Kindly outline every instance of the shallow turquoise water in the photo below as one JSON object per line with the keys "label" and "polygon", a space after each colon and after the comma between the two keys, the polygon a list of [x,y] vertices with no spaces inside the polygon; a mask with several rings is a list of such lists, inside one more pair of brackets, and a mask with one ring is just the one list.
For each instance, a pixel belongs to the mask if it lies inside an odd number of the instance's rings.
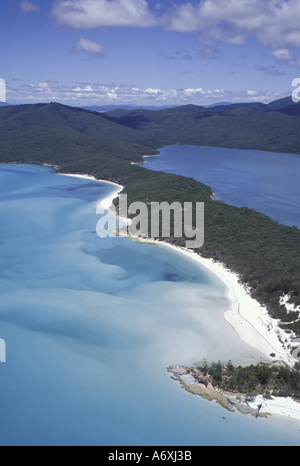
{"label": "shallow turquoise water", "polygon": [[299,444],[299,423],[276,417],[266,420],[228,413],[219,406],[189,394],[170,378],[165,368],[172,364],[189,364],[207,358],[215,361],[222,355],[225,361],[250,362],[258,360],[261,355],[243,344],[222,316],[228,305],[225,286],[216,278],[190,259],[161,246],[142,244],[123,238],[99,239],[96,234],[96,204],[113,190],[110,185],[58,175],[50,168],[31,165],[0,165],[0,337],[6,340],[8,361],[0,366],[0,445],[234,445]]}

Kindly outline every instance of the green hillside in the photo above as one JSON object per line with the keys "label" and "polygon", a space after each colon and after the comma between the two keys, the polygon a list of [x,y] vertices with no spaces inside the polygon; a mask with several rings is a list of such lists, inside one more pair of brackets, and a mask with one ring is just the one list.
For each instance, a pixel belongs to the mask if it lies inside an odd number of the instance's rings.
{"label": "green hillside", "polygon": [[[210,188],[194,180],[175,175],[153,172],[130,163],[141,161],[141,155],[154,154],[159,147],[169,144],[195,144],[300,153],[299,137],[300,119],[296,116],[291,116],[271,108],[267,111],[245,107],[224,109],[187,106],[158,111],[144,110],[123,111],[117,110],[103,114],[53,103],[4,107],[0,108],[0,162],[48,163],[59,167],[62,173],[87,173],[101,179],[118,182],[124,186],[130,201],[137,200],[149,203],[155,201],[205,202],[205,243],[199,254],[221,261],[241,276],[242,281],[251,287],[253,296],[267,306],[272,315],[281,319],[285,327],[300,333],[299,313],[287,314],[284,307],[279,305],[279,298],[289,292],[292,302],[300,306],[300,233],[298,229],[280,225],[264,215],[248,209],[234,207],[211,199],[212,192]],[[170,239],[177,244],[183,244],[184,240]]]}
{"label": "green hillside", "polygon": [[106,117],[110,121],[124,126],[135,131],[137,140],[157,149],[163,145],[178,144],[192,144],[231,148],[261,150],[290,153],[300,153],[300,141],[298,136],[300,128],[300,120],[280,111],[260,111],[251,106],[238,108],[222,107],[222,111],[217,107],[208,109],[192,105],[164,110],[156,112],[137,110],[128,112],[124,111],[107,112]]}
{"label": "green hillside", "polygon": [[84,157],[115,157],[122,160],[137,161],[141,160],[141,155],[147,153],[156,153],[149,147],[136,143],[132,130],[107,120],[97,113],[92,113],[79,108],[73,108],[55,103],[51,104],[42,104],[5,107],[0,109],[0,129],[1,157],[7,157],[10,162],[11,157],[21,161],[28,156],[29,151],[33,161],[39,162],[40,150],[47,152],[47,156],[54,157],[58,149],[60,153],[60,162],[65,161]]}

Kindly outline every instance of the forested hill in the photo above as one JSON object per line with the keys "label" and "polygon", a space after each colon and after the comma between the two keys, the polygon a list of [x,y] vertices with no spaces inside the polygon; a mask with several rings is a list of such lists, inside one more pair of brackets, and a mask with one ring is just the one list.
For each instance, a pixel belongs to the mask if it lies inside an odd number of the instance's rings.
{"label": "forested hill", "polygon": [[[251,149],[300,154],[300,103],[295,105],[290,97],[267,105],[259,103],[235,104],[211,108],[189,105],[156,111],[139,109],[131,110],[117,110],[101,113],[65,106],[57,103],[0,107],[0,118],[1,141],[12,143],[11,134],[16,126],[20,129],[32,126],[33,135],[32,142],[38,141],[38,130],[42,127],[48,129],[42,136],[48,136],[55,141],[60,137],[63,130],[69,144],[85,147],[87,152],[91,151],[133,161],[140,160],[140,155],[154,153],[160,146],[172,144],[193,144],[243,149]],[[24,143],[28,147],[27,132],[21,134]]]}
{"label": "forested hill", "polygon": [[235,104],[227,106],[208,108],[190,105],[158,111],[140,110],[129,111],[117,110],[105,113],[103,117],[113,122],[134,130],[139,141],[156,148],[169,144],[192,144],[243,149],[253,149],[287,153],[300,153],[300,140],[299,136],[300,120],[300,103],[295,105],[290,97],[267,105],[258,103],[248,104]]}
{"label": "forested hill", "polygon": [[284,326],[300,333],[299,313],[287,314],[285,308],[279,304],[280,296],[291,294],[291,302],[300,306],[300,230],[280,225],[264,215],[245,208],[240,209],[211,199],[212,192],[210,188],[192,179],[164,173],[152,172],[142,167],[130,164],[142,160],[141,155],[155,154],[159,147],[169,144],[180,143],[267,150],[282,152],[300,153],[299,133],[300,119],[297,114],[299,106],[285,105],[293,101],[272,103],[268,106],[250,104],[237,108],[233,106],[206,108],[192,105],[158,111],[148,110],[117,110],[102,114],[55,103],[0,107],[0,162],[46,163],[57,166],[64,173],[88,173],[98,178],[118,182],[126,187],[130,202],[137,200],[149,203],[155,201],[205,202],[205,245],[198,253],[222,262],[239,274],[243,282],[250,286],[254,297],[267,306],[271,314],[282,319]]}

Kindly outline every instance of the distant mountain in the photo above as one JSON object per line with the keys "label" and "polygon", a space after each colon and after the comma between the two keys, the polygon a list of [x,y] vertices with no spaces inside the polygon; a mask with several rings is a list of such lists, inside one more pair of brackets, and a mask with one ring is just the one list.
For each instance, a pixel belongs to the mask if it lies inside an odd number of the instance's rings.
{"label": "distant mountain", "polygon": [[220,103],[215,103],[207,106],[203,106],[206,108],[210,108],[225,106],[232,105],[232,102],[218,102]]}
{"label": "distant mountain", "polygon": [[[297,108],[300,107],[297,103],[294,103],[290,96],[285,98],[274,101],[268,104],[266,104],[259,102],[249,102],[235,103],[223,102],[204,107],[209,109],[213,108],[216,111],[221,111],[225,112],[229,110],[237,109],[242,108],[251,108],[257,110],[268,112],[275,111],[280,111],[280,112],[296,116],[298,116],[298,112]],[[289,109],[293,106],[294,110]]]}
{"label": "distant mountain", "polygon": [[[27,126],[31,127],[33,139],[37,141],[44,139],[38,135],[42,128],[47,128],[47,134],[52,134],[54,142],[62,136],[63,145],[73,145],[76,153],[81,147],[86,147],[86,153],[106,154],[133,161],[140,160],[140,155],[154,153],[160,146],[172,144],[193,144],[244,149],[253,149],[279,152],[300,153],[300,138],[298,137],[300,129],[300,104],[294,104],[290,97],[267,104],[257,102],[225,105],[208,108],[195,105],[189,105],[167,108],[160,110],[134,108],[129,110],[115,107],[107,112],[101,112],[89,110],[62,105],[57,103],[13,106],[1,106],[0,111],[0,129],[3,139],[7,140],[7,147],[17,145],[16,134],[22,140],[23,129]],[[32,146],[32,141],[23,141],[23,148]],[[6,128],[15,128],[12,133]],[[54,145],[49,143],[48,151]],[[71,152],[66,146],[66,153]]]}
{"label": "distant mountain", "polygon": [[267,104],[265,104],[258,102],[250,102],[246,103],[233,103],[225,105],[216,105],[212,108],[216,111],[220,111],[225,112],[229,110],[244,108],[250,108],[261,111],[267,111]]}
{"label": "distant mountain", "polygon": [[81,107],[87,110],[102,113],[103,113],[116,110],[127,110],[127,111],[139,109],[158,111],[164,109],[175,107],[176,106],[144,106],[124,105],[108,105],[104,106],[87,106]]}
{"label": "distant mountain", "polygon": [[[205,202],[205,244],[199,253],[203,256],[212,258],[239,274],[241,281],[250,287],[253,297],[266,306],[273,316],[284,321],[284,326],[300,336],[299,314],[287,315],[283,306],[278,305],[280,297],[289,294],[296,306],[300,305],[300,230],[279,225],[270,218],[251,209],[234,207],[211,199],[212,189],[192,179],[166,173],[155,172],[129,163],[142,161],[142,155],[154,154],[162,146],[172,144],[188,144],[274,151],[300,154],[300,118],[284,113],[293,106],[288,101],[274,103],[270,107],[263,104],[253,106],[248,104],[239,108],[230,106],[209,108],[193,105],[157,110],[138,109],[130,110],[115,110],[104,114],[54,103],[11,106],[0,106],[0,163],[16,162],[57,165],[62,173],[88,173],[99,179],[117,182],[124,186],[129,205],[134,201],[144,202],[148,205],[152,202]],[[183,238],[170,238],[173,243],[180,246],[186,244]]]}
{"label": "distant mountain", "polygon": [[283,98],[272,102],[267,105],[269,110],[274,111],[284,109],[291,106],[297,106],[298,104],[294,102],[293,101],[291,97],[289,96],[290,97]]}
{"label": "distant mountain", "polygon": [[[299,116],[296,108],[300,107],[300,104],[294,103],[290,96],[267,104],[259,102],[244,102],[240,103],[224,102],[220,102],[209,105],[203,105],[202,107],[208,109],[212,109],[218,112],[225,112],[231,110],[243,108],[250,108],[266,112],[271,111],[279,111],[290,115]],[[142,105],[124,105],[120,105],[86,106],[81,107],[82,109],[98,113],[105,113],[119,111],[127,111],[144,110],[157,111],[166,110],[180,107],[177,105],[152,106]],[[12,106],[14,105],[6,102],[0,102],[0,107]],[[192,107],[201,107],[198,105],[192,105]],[[289,108],[294,106],[294,112]]]}
{"label": "distant mountain", "polygon": [[83,109],[95,112],[102,113],[112,111],[116,109],[120,109],[130,111],[130,110],[134,110],[137,107],[130,105],[119,105],[121,106],[113,105],[105,105],[103,106],[86,106],[82,107]]}
{"label": "distant mountain", "polygon": [[300,140],[298,136],[300,128],[300,122],[297,117],[300,110],[300,105],[293,107],[294,114],[290,114],[291,108],[274,104],[270,106],[266,104],[253,102],[255,103],[235,104],[226,106],[207,108],[193,105],[171,108],[159,111],[143,110],[135,110],[129,111],[117,110],[103,114],[103,118],[133,130],[140,141],[156,148],[171,144],[193,144],[244,149],[253,149],[280,152],[300,153]]}

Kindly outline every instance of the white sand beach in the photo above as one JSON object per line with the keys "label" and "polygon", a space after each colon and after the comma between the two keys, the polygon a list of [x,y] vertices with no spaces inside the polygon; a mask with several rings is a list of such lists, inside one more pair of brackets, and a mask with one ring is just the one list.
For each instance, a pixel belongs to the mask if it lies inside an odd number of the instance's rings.
{"label": "white sand beach", "polygon": [[250,407],[256,408],[259,405],[263,405],[260,411],[262,415],[263,414],[278,415],[292,418],[300,421],[300,404],[289,397],[285,398],[281,397],[275,397],[271,399],[266,399],[260,395],[255,398],[252,402],[248,403]]}
{"label": "white sand beach", "polygon": [[93,176],[89,175],[75,174],[66,174],[58,173],[61,175],[70,177],[79,178],[87,180],[88,179],[94,181],[98,181],[104,184],[108,184],[115,187],[116,189],[108,196],[105,199],[101,200],[100,205],[104,208],[108,210],[112,205],[114,199],[117,198],[124,188],[116,183],[111,182],[103,180],[98,180]]}
{"label": "white sand beach", "polygon": [[[172,245],[164,243],[167,247],[171,247],[195,260],[224,282],[228,289],[228,297],[232,303],[225,315],[226,320],[232,325],[239,335],[241,339],[249,345],[258,349],[269,359],[275,361],[282,361],[292,368],[297,361],[291,355],[291,351],[295,344],[293,340],[294,335],[283,331],[279,326],[279,321],[270,317],[267,309],[252,298],[249,291],[240,283],[238,275],[225,268],[222,264],[214,262],[212,259],[207,259],[203,258],[191,250],[176,247]],[[275,353],[275,357],[270,355]]]}
{"label": "white sand beach", "polygon": [[[260,349],[269,358],[271,353],[275,353],[276,357],[271,359],[284,362],[291,368],[298,361],[292,358],[290,348],[294,346],[291,334],[285,333],[279,326],[279,321],[271,318],[265,307],[260,305],[257,301],[251,298],[249,291],[239,282],[238,276],[227,269],[221,264],[217,263],[210,259],[205,259],[201,257],[193,251],[177,248],[171,245],[166,245],[180,251],[197,261],[203,266],[216,275],[225,283],[228,288],[228,296],[232,303],[231,308],[226,312],[225,317],[228,322],[232,325],[243,341],[245,341],[248,345]],[[264,399],[263,396],[258,396],[248,405],[255,409],[258,405],[262,405],[261,414],[280,415],[298,420],[300,420],[300,404],[291,398],[275,397],[271,399]]]}
{"label": "white sand beach", "polygon": [[214,388],[210,382],[206,385],[198,381],[193,371],[189,368],[181,366],[177,366],[175,367],[169,367],[168,370],[182,385],[186,390],[195,395],[199,395],[211,401],[217,402],[226,409],[233,411],[237,410],[244,414],[251,414],[256,416],[258,413],[258,407],[260,416],[267,417],[273,415],[285,416],[298,421],[300,420],[300,404],[289,397],[268,397],[268,399],[260,395],[249,401],[249,399],[241,394],[237,395],[222,391],[217,388]]}
{"label": "white sand beach", "polygon": [[[267,309],[252,298],[249,291],[240,283],[238,275],[229,270],[220,263],[216,263],[211,259],[207,259],[203,258],[192,250],[177,247],[166,242],[162,242],[153,239],[131,238],[143,242],[149,242],[154,243],[162,247],[172,248],[177,254],[183,254],[196,261],[202,266],[218,277],[227,286],[228,292],[228,297],[231,302],[230,308],[225,314],[225,319],[235,330],[243,341],[250,346],[260,350],[270,362],[280,361],[291,367],[298,361],[291,356],[292,350],[298,344],[293,341],[295,335],[284,332],[279,326],[279,321],[270,317]],[[262,412],[287,416],[300,420],[300,404],[290,398],[275,398],[272,400],[265,400],[257,397],[252,406],[263,405]],[[79,177],[113,185],[116,189],[107,197],[101,201],[101,205],[108,209],[112,206],[112,202],[122,191],[123,187],[117,184],[100,180],[88,175],[75,175],[71,174],[66,176]]]}
{"label": "white sand beach", "polygon": [[[133,238],[139,241],[155,243],[161,246],[171,248],[178,253],[184,254],[206,268],[224,282],[228,289],[228,297],[232,304],[225,314],[226,321],[231,324],[239,335],[242,340],[250,346],[259,349],[269,359],[275,361],[281,361],[287,364],[291,368],[298,361],[291,356],[292,351],[300,344],[294,341],[295,335],[282,330],[279,325],[279,320],[271,318],[265,306],[263,306],[250,296],[250,292],[240,281],[238,275],[229,270],[222,264],[210,259],[203,258],[192,250],[184,248],[177,247],[166,242],[162,242],[154,239]],[[112,202],[122,191],[123,187],[115,183],[100,180],[88,175],[72,175],[65,175],[70,176],[83,178],[110,184],[116,187],[115,191],[106,198],[100,202],[107,209],[111,208]],[[130,219],[126,220],[130,223]]]}
{"label": "white sand beach", "polygon": [[[72,174],[58,173],[58,175],[60,175],[70,177],[80,178],[85,179],[89,179],[94,181],[98,181],[101,182],[106,183],[106,181],[98,180],[93,176],[89,175],[77,174]],[[54,168],[56,168],[55,166]]]}

